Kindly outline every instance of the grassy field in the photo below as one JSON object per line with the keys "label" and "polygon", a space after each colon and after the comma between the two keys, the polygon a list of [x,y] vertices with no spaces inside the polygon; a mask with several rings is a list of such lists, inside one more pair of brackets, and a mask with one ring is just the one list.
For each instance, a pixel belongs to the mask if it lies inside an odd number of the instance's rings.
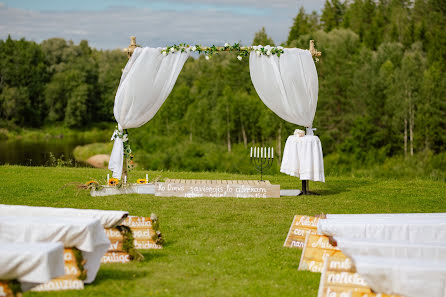
{"label": "grassy field", "polygon": [[[446,183],[437,181],[417,179],[382,179],[347,177],[327,177],[326,183],[311,183],[311,189],[323,195],[319,196],[282,197],[278,199],[206,198],[166,198],[149,195],[127,195],[93,198],[86,192],[79,192],[73,187],[62,187],[69,182],[84,182],[93,178],[105,182],[106,170],[83,168],[59,168],[0,166],[0,184],[1,190],[0,203],[44,206],[128,210],[131,215],[148,216],[153,212],[159,216],[161,229],[166,240],[165,249],[144,252],[146,259],[140,263],[102,265],[95,282],[81,292],[73,291],[49,293],[25,293],[24,297],[33,296],[302,296],[317,296],[320,274],[296,271],[301,250],[282,247],[294,214],[345,213],[411,212],[446,212]],[[259,177],[219,173],[148,172],[150,180],[159,175],[165,178],[240,179],[255,179]],[[283,175],[266,176],[271,182],[280,184],[282,188],[296,188],[301,186],[297,179]],[[131,175],[130,182],[144,177],[146,172],[134,171]]]}

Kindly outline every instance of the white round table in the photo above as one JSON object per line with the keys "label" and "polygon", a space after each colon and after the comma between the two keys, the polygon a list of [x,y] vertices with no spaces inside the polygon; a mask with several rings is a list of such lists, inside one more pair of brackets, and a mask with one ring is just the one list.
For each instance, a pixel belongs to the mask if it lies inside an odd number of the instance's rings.
{"label": "white round table", "polygon": [[[288,137],[285,145],[280,172],[297,177],[303,181],[316,181],[325,182],[323,159],[322,146],[318,137],[313,135],[306,135],[302,137],[296,135],[292,135]],[[303,193],[307,192],[304,186],[304,182],[303,183]],[[308,183],[305,186],[308,187]]]}

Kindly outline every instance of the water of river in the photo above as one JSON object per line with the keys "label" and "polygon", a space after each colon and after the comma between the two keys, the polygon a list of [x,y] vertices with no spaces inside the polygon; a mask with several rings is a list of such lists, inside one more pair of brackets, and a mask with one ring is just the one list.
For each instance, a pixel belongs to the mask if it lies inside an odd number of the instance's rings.
{"label": "water of river", "polygon": [[50,152],[56,159],[63,158],[63,160],[73,160],[71,166],[79,166],[84,167],[89,165],[83,163],[75,162],[73,154],[74,148],[79,145],[84,145],[91,142],[86,139],[74,137],[68,138],[53,138],[45,140],[23,140],[19,139],[0,141],[0,164],[11,164],[31,166],[46,166],[50,165]]}

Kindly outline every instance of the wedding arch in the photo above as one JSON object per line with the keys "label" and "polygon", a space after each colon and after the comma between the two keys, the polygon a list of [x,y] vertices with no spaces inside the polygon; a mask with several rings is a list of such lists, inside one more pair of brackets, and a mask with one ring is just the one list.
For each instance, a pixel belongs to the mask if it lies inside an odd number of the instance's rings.
{"label": "wedding arch", "polygon": [[131,150],[128,144],[128,138],[127,129],[140,127],[152,119],[165,101],[170,93],[186,60],[193,51],[203,55],[208,59],[219,52],[229,51],[238,53],[237,59],[249,58],[250,76],[256,91],[265,105],[281,118],[291,123],[307,127],[307,134],[313,135],[312,125],[316,109],[318,97],[318,78],[313,56],[315,59],[322,54],[314,48],[314,43],[311,39],[309,50],[268,46],[257,46],[243,47],[238,44],[231,45],[204,47],[200,45],[191,46],[184,44],[170,46],[163,48],[137,47],[136,40],[132,35],[130,47],[126,49],[129,59],[123,71],[115,98],[114,109],[114,116],[118,124],[118,128],[113,135],[114,144],[109,163],[109,168],[113,173],[114,178],[126,177],[127,165],[127,160],[131,158]]}

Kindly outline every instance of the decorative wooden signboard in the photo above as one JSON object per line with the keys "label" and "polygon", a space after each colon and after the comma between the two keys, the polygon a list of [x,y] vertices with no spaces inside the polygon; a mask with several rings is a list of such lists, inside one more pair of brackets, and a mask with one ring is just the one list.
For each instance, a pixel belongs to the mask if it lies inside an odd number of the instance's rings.
{"label": "decorative wooden signboard", "polygon": [[106,228],[105,231],[110,241],[110,245],[109,249],[106,253],[101,259],[101,263],[126,263],[130,262],[130,255],[123,251],[123,244],[124,238],[120,231],[116,228]]}
{"label": "decorative wooden signboard", "polygon": [[155,185],[155,196],[174,197],[229,197],[252,198],[280,198],[280,185],[273,185],[268,181],[244,180],[207,180],[173,179],[166,179],[165,182],[157,182]]}
{"label": "decorative wooden signboard", "polygon": [[293,221],[291,225],[286,239],[284,243],[284,247],[299,248],[303,248],[307,232],[309,231],[312,235],[317,233],[317,226],[319,219],[315,217],[302,215],[295,215]]}
{"label": "decorative wooden signboard", "polygon": [[157,240],[160,235],[161,234],[157,234],[152,221],[150,217],[146,217],[128,216],[122,224],[131,228],[133,234],[134,242],[134,247],[137,249],[162,249],[162,245]]}
{"label": "decorative wooden signboard", "polygon": [[307,232],[307,233],[299,265],[299,270],[308,270],[312,272],[322,272],[324,264],[324,260],[328,257],[337,256],[344,256],[340,250],[340,249],[331,245],[327,236],[311,234],[311,232]]}
{"label": "decorative wooden signboard", "polygon": [[364,280],[356,271],[351,260],[343,254],[339,254],[332,257],[327,257],[324,262],[319,286],[318,297],[402,297],[396,295],[378,294],[374,293]]}
{"label": "decorative wooden signboard", "polygon": [[[161,238],[154,228],[153,222],[150,217],[145,217],[129,216],[122,222],[122,226],[128,226],[132,232],[133,240],[133,245],[135,249],[161,249],[162,245],[156,239]],[[123,250],[123,246],[124,238],[119,229],[115,228],[107,228],[105,231],[111,243],[108,252],[101,258],[101,263],[127,263],[131,261],[131,256]]]}
{"label": "decorative wooden signboard", "polygon": [[[75,253],[79,253],[81,255],[80,251],[70,248],[64,248],[64,263],[65,275],[51,280],[50,282],[43,284],[33,288],[32,291],[49,291],[72,290],[80,290],[84,289],[84,283],[82,279],[84,279],[86,271],[81,271],[80,267],[84,265],[82,258],[76,257]],[[79,260],[82,263],[78,263]]]}

